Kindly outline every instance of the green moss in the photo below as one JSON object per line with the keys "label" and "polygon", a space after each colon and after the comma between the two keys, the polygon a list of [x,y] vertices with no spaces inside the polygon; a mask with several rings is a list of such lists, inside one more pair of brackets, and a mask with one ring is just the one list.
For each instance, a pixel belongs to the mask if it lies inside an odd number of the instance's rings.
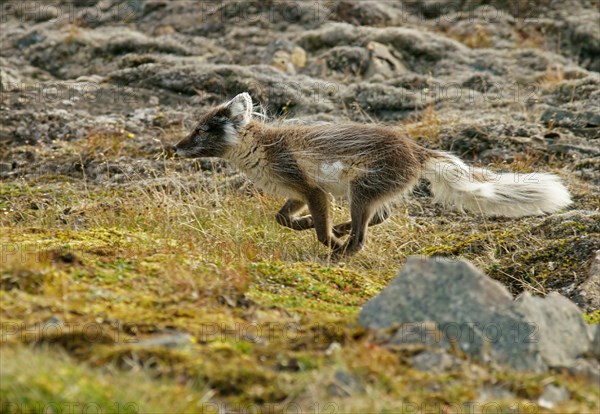
{"label": "green moss", "polygon": [[585,312],[583,315],[587,323],[594,325],[592,324],[600,324],[600,310],[596,310],[594,311],[586,314]]}
{"label": "green moss", "polygon": [[367,300],[383,288],[382,284],[348,269],[333,267],[324,267],[314,264],[297,263],[287,264],[277,262],[261,263],[250,263],[249,272],[253,280],[253,284],[249,292],[250,297],[265,304],[277,305],[298,311],[315,310],[344,313],[353,313]]}
{"label": "green moss", "polygon": [[[435,242],[424,245],[417,253],[430,256],[459,256],[472,260],[485,270],[486,274],[504,283],[514,294],[519,293],[525,288],[543,292],[573,283],[574,275],[586,273],[589,266],[589,261],[595,251],[600,249],[600,236],[593,232],[587,233],[593,229],[588,225],[581,226],[575,221],[565,222],[568,228],[560,230],[552,229],[552,238],[544,238],[537,236],[542,228],[534,219],[525,219],[519,222],[511,223],[508,229],[500,223],[487,225],[475,230],[470,228],[460,231],[435,233]],[[557,239],[557,232],[563,235]]]}
{"label": "green moss", "polygon": [[444,238],[445,243],[425,247],[420,252],[421,255],[432,256],[438,255],[443,256],[447,256],[464,254],[466,251],[473,252],[479,248],[478,243],[487,238],[487,235],[481,234],[473,234],[465,236],[450,234]]}
{"label": "green moss", "polygon": [[[28,366],[15,357],[23,375],[13,365],[8,376],[14,383],[0,385],[3,401],[15,401],[21,397],[34,401],[62,401],[67,381],[89,382],[91,392],[71,395],[108,405],[107,397],[119,402],[128,385],[110,378],[123,377],[135,383],[130,393],[141,408],[184,411],[205,394],[226,405],[253,404],[285,412],[285,402],[330,401],[341,412],[399,412],[403,407],[399,401],[421,404],[430,400],[444,404],[476,398],[476,390],[490,380],[490,371],[483,367],[444,374],[423,373],[410,368],[411,352],[387,349],[355,324],[361,306],[385,287],[410,253],[460,255],[470,259],[499,279],[513,266],[513,274],[534,284],[550,284],[557,276],[544,267],[559,256],[558,275],[565,284],[567,272],[581,272],[585,265],[575,259],[587,253],[593,233],[548,239],[532,231],[539,220],[473,222],[460,218],[435,217],[412,224],[400,215],[390,223],[373,228],[365,251],[343,264],[333,265],[318,259],[326,250],[315,241],[314,232],[295,232],[279,227],[272,219],[278,202],[261,196],[222,195],[218,186],[185,195],[129,189],[82,188],[70,183],[45,185],[41,179],[39,189],[17,186],[4,192],[14,211],[6,213],[0,241],[21,247],[3,265],[0,311],[2,321],[33,329],[53,316],[80,327],[90,325],[103,327],[110,334],[106,341],[90,341],[78,332],[26,342],[18,332],[4,342],[35,363]],[[494,380],[505,383],[522,398],[537,399],[542,376],[513,376],[506,373]],[[130,342],[171,332],[185,332],[197,340],[180,348],[139,347]],[[334,371],[344,370],[367,391],[356,392],[347,398],[331,394]],[[554,375],[573,389],[582,389],[570,406],[598,408],[588,384],[559,373]],[[49,386],[49,372],[58,372],[63,388]],[[46,210],[27,210],[31,201],[43,205]],[[336,210],[336,223],[347,218]],[[513,287],[518,284],[512,279],[503,279]],[[73,213],[62,213],[71,206]],[[18,278],[26,270],[28,277]]]}
{"label": "green moss", "polygon": [[[170,382],[154,380],[147,377],[144,372],[131,373],[111,370],[95,370],[84,364],[76,363],[63,354],[41,350],[34,351],[27,348],[12,349],[4,347],[0,353],[0,372],[3,379],[0,383],[0,398],[4,412],[26,412],[30,413],[65,412],[81,413],[93,410],[105,413],[172,412],[194,412],[202,401],[202,395],[190,389]],[[18,411],[11,411],[14,407]]]}
{"label": "green moss", "polygon": [[30,293],[41,293],[47,276],[47,273],[43,271],[33,271],[24,269],[19,271],[10,271],[4,270],[0,272],[0,289],[7,291],[18,289]]}
{"label": "green moss", "polygon": [[513,254],[510,262],[505,260],[501,273],[491,272],[491,276],[495,276],[502,281],[507,281],[506,275],[512,275],[511,280],[515,278],[533,284],[537,284],[545,289],[554,289],[565,284],[573,279],[573,274],[585,274],[589,266],[589,260],[600,247],[600,237],[588,236],[574,236],[563,239],[545,241],[541,245],[533,246]]}

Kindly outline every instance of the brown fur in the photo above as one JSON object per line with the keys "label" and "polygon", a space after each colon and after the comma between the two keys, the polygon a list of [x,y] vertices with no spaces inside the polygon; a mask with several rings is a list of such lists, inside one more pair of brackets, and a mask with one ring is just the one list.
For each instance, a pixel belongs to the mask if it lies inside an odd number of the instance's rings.
{"label": "brown fur", "polygon": [[[355,135],[368,136],[370,140],[367,150],[376,156],[365,156],[352,147],[346,148],[335,139],[322,139],[340,132],[340,127],[336,125],[275,127],[252,121],[239,136],[240,141],[237,146],[229,151],[225,156],[262,187],[271,192],[287,196],[288,200],[276,217],[278,223],[296,230],[302,230],[314,227],[319,241],[332,248],[335,255],[357,253],[364,244],[367,233],[367,226],[381,223],[390,215],[386,203],[398,194],[410,189],[419,176],[425,159],[429,158],[428,150],[418,146],[397,132],[377,126],[354,125],[350,126]],[[319,181],[318,173],[319,165],[333,160],[342,160],[343,167],[338,181],[346,188],[346,194],[334,194],[338,196],[347,195],[350,201],[351,221],[331,227],[327,186]],[[294,217],[307,206],[311,215],[301,217]],[[349,237],[345,243],[339,239],[347,233]]]}
{"label": "brown fur", "polygon": [[[471,209],[477,208],[485,214],[497,214],[517,216],[554,211],[570,202],[568,193],[555,176],[539,174],[547,182],[536,186],[525,183],[511,183],[509,176],[503,176],[500,184],[485,180],[481,171],[470,171],[466,165],[453,155],[422,148],[396,130],[374,125],[347,124],[343,125],[290,126],[266,124],[252,119],[252,102],[249,94],[240,94],[231,101],[214,109],[202,118],[192,133],[173,148],[179,155],[194,157],[216,156],[227,159],[239,168],[255,183],[268,192],[289,198],[276,215],[278,224],[297,230],[315,228],[318,240],[331,249],[334,257],[353,254],[359,251],[365,243],[368,226],[379,224],[388,218],[390,201],[411,189],[420,177],[426,175],[440,199],[466,204]],[[351,221],[332,226],[329,195],[348,198],[350,205]],[[310,215],[301,215],[307,208]],[[558,191],[559,197],[551,196]]]}

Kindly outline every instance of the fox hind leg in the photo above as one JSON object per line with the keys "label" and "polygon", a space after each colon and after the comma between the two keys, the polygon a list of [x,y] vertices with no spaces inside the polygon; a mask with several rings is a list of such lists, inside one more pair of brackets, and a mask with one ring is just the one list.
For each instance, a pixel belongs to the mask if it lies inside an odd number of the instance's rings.
{"label": "fox hind leg", "polygon": [[278,212],[275,217],[277,222],[281,225],[296,230],[306,230],[314,227],[314,222],[312,216],[308,215],[300,217],[294,217],[294,215],[299,213],[306,207],[306,203],[304,201],[293,199],[288,199],[283,206]]}
{"label": "fox hind leg", "polygon": [[375,212],[371,205],[367,203],[360,203],[356,202],[351,204],[351,229],[349,237],[344,244],[334,249],[333,253],[334,257],[349,256],[356,253],[362,249],[366,240],[368,225]]}
{"label": "fox hind leg", "polygon": [[[386,221],[391,215],[391,209],[388,205],[384,205],[378,208],[373,216],[370,220],[368,226],[372,226],[380,224]],[[351,221],[346,222],[338,224],[333,226],[333,232],[336,237],[342,237],[351,233]]]}
{"label": "fox hind leg", "polygon": [[[350,198],[350,209],[351,217],[349,237],[345,241],[343,245],[334,249],[333,255],[337,257],[353,255],[362,249],[366,240],[369,225],[379,224],[389,217],[389,208],[385,201],[392,194],[397,193],[402,187],[401,182],[394,175],[379,177],[366,176],[354,181],[351,185]],[[346,230],[347,224],[343,223],[337,230]]]}

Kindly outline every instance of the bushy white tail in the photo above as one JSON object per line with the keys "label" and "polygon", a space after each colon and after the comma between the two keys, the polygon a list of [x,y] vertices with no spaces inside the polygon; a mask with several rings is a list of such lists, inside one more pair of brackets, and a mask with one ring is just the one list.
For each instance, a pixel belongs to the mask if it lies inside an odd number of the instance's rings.
{"label": "bushy white tail", "polygon": [[554,212],[568,206],[571,202],[570,194],[557,176],[545,173],[500,173],[485,169],[470,167],[453,154],[436,151],[433,157],[426,162],[423,177],[430,181],[435,201],[453,205],[460,210],[464,209],[490,216],[518,217],[532,215],[538,215]]}

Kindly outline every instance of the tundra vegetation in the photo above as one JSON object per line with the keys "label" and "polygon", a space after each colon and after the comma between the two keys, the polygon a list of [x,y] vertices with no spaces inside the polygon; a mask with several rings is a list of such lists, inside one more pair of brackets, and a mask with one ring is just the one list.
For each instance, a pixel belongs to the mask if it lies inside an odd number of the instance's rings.
{"label": "tundra vegetation", "polygon": [[[597,1],[491,2],[403,2],[284,2],[256,1],[190,2],[186,1],[56,1],[52,8],[35,1],[2,2],[0,77],[0,319],[0,399],[4,412],[60,412],[55,407],[101,408],[102,412],[206,412],[254,410],[336,412],[409,412],[427,407],[483,410],[490,401],[502,412],[598,412],[600,392],[593,376],[566,370],[529,374],[456,356],[461,362],[444,371],[416,369],[413,357],[424,349],[383,346],[377,334],[359,327],[358,313],[365,302],[382,291],[410,255],[464,257],[516,294],[526,291],[543,296],[556,291],[576,301],[590,324],[600,322],[600,296],[585,284],[600,241],[599,183],[600,65]],[[280,227],[273,218],[282,201],[262,193],[226,163],[218,159],[173,160],[164,149],[186,135],[201,112],[245,90],[275,118],[296,122],[378,122],[400,130],[425,147],[453,151],[473,165],[520,172],[543,171],[560,175],[575,200],[568,212],[516,219],[486,218],[433,205],[426,182],[398,205],[391,220],[373,228],[362,253],[338,263],[327,262],[313,232],[298,232]],[[339,202],[333,212],[336,223],[348,220],[347,206]],[[567,395],[548,403],[548,387]]]}

